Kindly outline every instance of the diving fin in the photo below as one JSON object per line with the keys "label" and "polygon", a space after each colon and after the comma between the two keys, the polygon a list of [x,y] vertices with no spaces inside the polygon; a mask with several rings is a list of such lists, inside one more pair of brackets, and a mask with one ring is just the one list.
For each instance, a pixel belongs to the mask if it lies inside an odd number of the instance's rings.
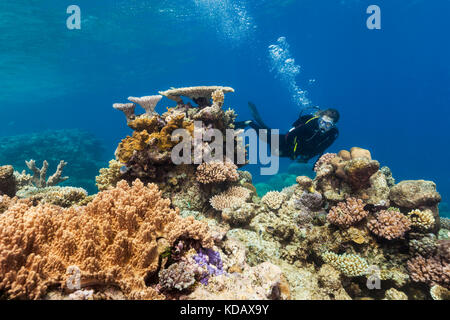
{"label": "diving fin", "polygon": [[251,102],[248,102],[248,106],[254,119],[262,128],[266,129],[270,129],[264,122],[261,117],[257,109],[255,104]]}

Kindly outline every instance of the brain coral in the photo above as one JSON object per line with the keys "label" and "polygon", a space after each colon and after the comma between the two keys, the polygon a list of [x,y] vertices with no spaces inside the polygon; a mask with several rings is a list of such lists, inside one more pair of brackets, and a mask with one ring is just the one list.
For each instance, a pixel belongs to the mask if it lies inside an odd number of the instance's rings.
{"label": "brain coral", "polygon": [[364,204],[362,200],[354,198],[348,198],[345,202],[341,202],[337,204],[337,206],[332,207],[329,212],[327,218],[329,222],[335,225],[342,227],[347,228],[355,224],[365,218],[369,214],[364,208]]}
{"label": "brain coral", "polygon": [[228,181],[234,181],[238,180],[239,176],[236,165],[230,161],[214,161],[210,162],[206,162],[201,164],[197,167],[196,176],[197,181],[203,184],[218,183]]}
{"label": "brain coral", "polygon": [[128,299],[151,299],[164,297],[145,284],[145,277],[157,272],[159,261],[159,254],[181,237],[198,240],[206,247],[213,245],[206,224],[190,218],[182,219],[177,210],[170,208],[170,200],[161,198],[161,193],[153,183],[146,186],[136,179],[131,187],[124,181],[120,181],[115,188],[98,193],[90,204],[84,207],[73,207],[65,209],[53,205],[45,204],[33,207],[29,201],[24,200],[16,203],[0,216],[0,289],[10,298],[21,298],[36,299],[42,297],[50,286],[56,285],[65,289],[70,289],[69,282],[71,275],[66,271],[70,268],[80,270],[80,283],[82,288],[91,285],[113,285],[119,288]]}
{"label": "brain coral", "polygon": [[375,219],[370,220],[368,224],[369,229],[376,235],[383,238],[390,240],[400,238],[402,238],[406,232],[410,230],[411,223],[409,219],[399,211],[393,209],[389,209],[380,211]]}

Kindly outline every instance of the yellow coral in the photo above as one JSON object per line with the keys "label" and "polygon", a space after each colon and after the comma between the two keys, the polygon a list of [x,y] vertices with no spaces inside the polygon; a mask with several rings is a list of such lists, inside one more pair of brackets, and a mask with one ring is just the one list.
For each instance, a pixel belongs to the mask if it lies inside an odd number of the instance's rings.
{"label": "yellow coral", "polygon": [[140,131],[134,131],[131,137],[129,136],[122,140],[119,145],[116,152],[116,156],[118,160],[122,163],[126,163],[130,160],[133,155],[135,151],[143,151],[148,144],[150,140],[150,134],[145,130]]}
{"label": "yellow coral", "polygon": [[119,161],[112,159],[114,160],[109,161],[109,167],[107,168],[101,168],[99,172],[99,175],[95,177],[97,189],[98,187],[99,191],[101,191],[105,190],[111,187],[115,187],[116,183],[120,180],[121,174],[120,169],[122,165]]}
{"label": "yellow coral", "polygon": [[167,151],[172,149],[178,142],[176,141],[172,141],[172,132],[178,129],[186,129],[192,135],[194,130],[194,126],[193,122],[189,121],[184,121],[185,114],[180,114],[170,119],[167,125],[162,128],[160,132],[155,132],[150,135],[150,140],[153,144],[155,141],[160,151]]}
{"label": "yellow coral", "polygon": [[151,133],[157,131],[159,131],[159,124],[158,117],[157,116],[149,117],[145,115],[139,117],[134,120],[128,122],[128,126],[133,129],[133,130],[138,131],[146,130]]}
{"label": "yellow coral", "polygon": [[412,210],[412,211],[408,213],[408,217],[411,221],[412,226],[416,227],[420,229],[425,230],[431,229],[434,225],[435,223],[435,219],[433,214],[431,210],[427,209],[427,210],[420,211],[422,210]]}
{"label": "yellow coral", "polygon": [[345,254],[339,255],[333,252],[326,251],[328,252],[323,253],[322,257],[325,263],[329,264],[336,269],[340,271],[344,274],[349,277],[353,277],[360,276],[367,274],[369,266],[366,260],[361,257],[357,255],[351,254]]}

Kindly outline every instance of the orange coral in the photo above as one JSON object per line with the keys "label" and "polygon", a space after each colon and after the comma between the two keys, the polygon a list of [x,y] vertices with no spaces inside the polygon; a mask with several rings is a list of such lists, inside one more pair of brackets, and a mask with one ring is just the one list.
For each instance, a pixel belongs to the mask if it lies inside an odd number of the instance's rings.
{"label": "orange coral", "polygon": [[182,128],[188,130],[192,136],[194,129],[194,123],[190,121],[184,121],[185,114],[180,114],[171,118],[167,125],[162,128],[160,132],[155,132],[150,135],[150,139],[152,143],[156,142],[156,144],[160,150],[165,151],[172,149],[178,142],[176,141],[172,141],[172,132],[176,130]]}
{"label": "orange coral", "polygon": [[128,126],[134,130],[138,131],[147,130],[147,132],[152,132],[159,131],[160,127],[161,126],[157,116],[149,117],[145,115],[137,118],[133,120],[128,122]]}
{"label": "orange coral", "polygon": [[161,193],[155,184],[145,185],[136,179],[131,187],[124,181],[120,181],[116,188],[98,193],[91,203],[84,207],[73,207],[66,209],[46,204],[33,207],[30,201],[20,201],[10,207],[0,218],[0,291],[4,291],[9,298],[27,298],[36,299],[42,297],[50,285],[58,285],[66,289],[71,289],[66,282],[70,279],[68,268],[81,270],[81,287],[92,285],[115,285],[130,299],[151,299],[164,297],[145,284],[145,278],[157,272],[160,254],[181,237],[199,240],[204,247],[212,247],[212,240],[206,224],[192,219],[184,219],[179,216],[179,210],[170,208],[170,200],[161,198]]}

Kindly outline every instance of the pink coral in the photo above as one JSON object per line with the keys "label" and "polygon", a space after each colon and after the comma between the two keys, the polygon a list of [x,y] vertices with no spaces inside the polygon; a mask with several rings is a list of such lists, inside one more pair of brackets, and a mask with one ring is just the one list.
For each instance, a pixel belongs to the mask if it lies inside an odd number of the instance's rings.
{"label": "pink coral", "polygon": [[228,181],[237,181],[239,177],[236,165],[230,161],[216,161],[206,162],[199,165],[197,169],[196,176],[197,181],[204,184],[217,183]]}
{"label": "pink coral", "polygon": [[437,255],[429,258],[425,258],[421,256],[417,256],[411,259],[407,263],[407,267],[410,275],[413,281],[425,283],[429,285],[433,285],[437,284],[450,289],[450,262],[441,256]]}
{"label": "pink coral", "polygon": [[371,232],[380,237],[390,240],[400,238],[402,238],[406,232],[410,230],[411,224],[410,220],[404,215],[400,211],[394,210],[383,210],[378,213],[375,219],[370,220],[368,224],[368,228],[372,231]]}
{"label": "pink coral", "polygon": [[365,218],[369,214],[364,208],[365,205],[361,199],[352,198],[348,198],[345,202],[340,202],[335,206],[331,208],[328,214],[327,218],[329,222],[335,225],[342,227],[347,228],[355,224]]}

